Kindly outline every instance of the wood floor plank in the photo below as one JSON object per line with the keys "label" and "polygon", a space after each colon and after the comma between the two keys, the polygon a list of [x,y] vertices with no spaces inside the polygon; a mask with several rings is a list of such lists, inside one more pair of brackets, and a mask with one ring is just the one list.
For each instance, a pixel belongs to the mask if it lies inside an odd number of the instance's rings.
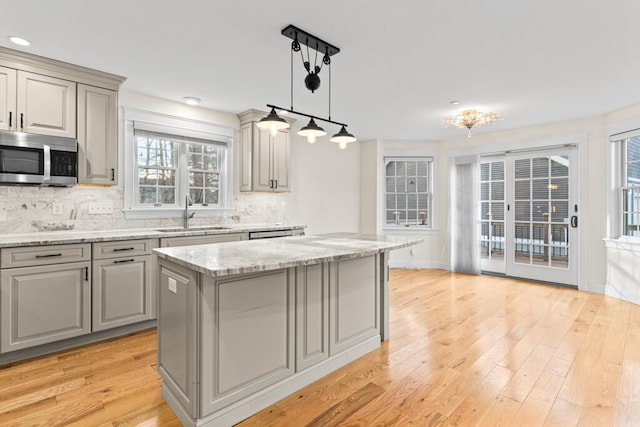
{"label": "wood floor plank", "polygon": [[[368,426],[422,426],[426,425],[487,426],[543,425],[552,426],[597,425],[636,426],[640,417],[640,307],[617,299],[561,287],[538,284],[504,277],[462,275],[440,270],[390,270],[390,305],[391,337],[381,347],[248,418],[237,426],[273,426],[282,427],[315,425]],[[156,355],[157,335],[154,329],[0,367],[0,426],[57,425],[92,426],[180,426],[179,422],[161,397]]]}

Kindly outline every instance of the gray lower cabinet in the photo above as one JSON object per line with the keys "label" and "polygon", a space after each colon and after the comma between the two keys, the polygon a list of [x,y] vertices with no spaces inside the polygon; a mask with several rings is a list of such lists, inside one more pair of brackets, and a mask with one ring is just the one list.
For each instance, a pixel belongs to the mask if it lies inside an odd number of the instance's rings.
{"label": "gray lower cabinet", "polygon": [[93,248],[92,307],[92,331],[100,331],[152,319],[154,312],[155,298],[153,290],[152,249],[158,245],[157,239],[122,241],[94,243]]}
{"label": "gray lower cabinet", "polygon": [[93,262],[92,330],[99,331],[151,319],[151,256],[139,256],[131,258],[99,260]]}
{"label": "gray lower cabinet", "polygon": [[19,268],[3,269],[1,275],[1,289],[0,300],[1,308],[0,331],[0,351],[3,353],[27,348],[64,339],[91,333],[91,292],[90,277],[91,263],[86,261]]}

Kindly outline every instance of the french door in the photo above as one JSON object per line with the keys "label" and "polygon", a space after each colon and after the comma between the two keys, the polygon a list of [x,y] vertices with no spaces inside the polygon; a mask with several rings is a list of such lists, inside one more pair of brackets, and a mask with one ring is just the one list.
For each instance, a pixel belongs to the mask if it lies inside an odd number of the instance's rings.
{"label": "french door", "polygon": [[481,166],[480,186],[481,190],[480,198],[481,210],[480,226],[481,268],[485,271],[503,273],[509,276],[527,278],[577,286],[578,241],[577,152],[573,147],[557,149],[508,155],[483,159]]}

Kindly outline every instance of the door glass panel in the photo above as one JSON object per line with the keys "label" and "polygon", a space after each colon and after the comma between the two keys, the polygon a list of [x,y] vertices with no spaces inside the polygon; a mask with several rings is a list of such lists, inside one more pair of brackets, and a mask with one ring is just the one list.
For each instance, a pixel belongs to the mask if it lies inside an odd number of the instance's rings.
{"label": "door glass panel", "polygon": [[537,200],[544,200],[548,199],[549,195],[549,183],[548,179],[534,179],[532,182],[532,195],[533,195],[532,199]]}
{"label": "door glass panel", "polygon": [[552,179],[549,185],[550,192],[552,200],[568,200],[568,178],[555,178],[557,179]]}
{"label": "door glass panel", "polygon": [[549,265],[548,254],[548,246],[534,245],[532,248],[532,265],[545,266]]}
{"label": "door glass panel", "polygon": [[[503,160],[481,163],[480,168],[480,197],[481,203],[480,207],[481,255],[481,259],[485,261],[482,268],[489,271],[504,272],[504,248],[505,242],[504,237],[505,201],[505,168]],[[501,262],[503,267],[498,267]],[[498,264],[494,263],[498,260]]]}
{"label": "door glass panel", "polygon": [[528,201],[516,201],[514,205],[515,209],[515,221],[531,221],[531,203]]}
{"label": "door glass panel", "polygon": [[530,159],[515,160],[515,179],[525,179],[530,178],[531,174],[531,166]]}
{"label": "door glass panel", "polygon": [[504,184],[503,180],[498,182],[492,182],[491,185],[491,200],[504,200]]}
{"label": "door glass panel", "polygon": [[534,208],[532,213],[532,217],[533,221],[548,221],[549,211],[549,202],[534,201],[533,204]]}
{"label": "door glass panel", "polygon": [[528,200],[531,198],[530,187],[530,181],[528,180],[515,181],[515,187],[514,194],[516,200]]}
{"label": "door glass panel", "polygon": [[545,177],[549,177],[549,161],[548,157],[541,157],[537,158],[532,158],[532,178]]}
{"label": "door glass panel", "polygon": [[483,181],[489,181],[489,177],[490,163],[482,163],[480,166],[480,180]]}
{"label": "door glass panel", "polygon": [[495,222],[491,225],[492,231],[491,250],[492,258],[495,260],[504,260],[504,223],[500,222],[496,223]]}
{"label": "door glass panel", "polygon": [[565,223],[569,221],[569,206],[568,201],[553,201],[551,208],[551,221],[554,222],[565,222]]}

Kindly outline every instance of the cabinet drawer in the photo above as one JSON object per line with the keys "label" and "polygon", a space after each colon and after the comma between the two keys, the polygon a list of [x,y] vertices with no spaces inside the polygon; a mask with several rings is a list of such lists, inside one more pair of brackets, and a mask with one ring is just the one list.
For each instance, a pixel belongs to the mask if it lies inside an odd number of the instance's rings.
{"label": "cabinet drawer", "polygon": [[150,255],[153,248],[158,246],[158,239],[147,239],[145,240],[138,240],[118,241],[94,243],[93,246],[93,260],[121,257],[126,257],[144,255]]}
{"label": "cabinet drawer", "polygon": [[43,246],[27,247],[5,248],[0,251],[1,267],[3,269],[21,267],[25,267],[83,261],[89,261],[91,258],[91,244],[87,243],[85,244],[53,245]]}
{"label": "cabinet drawer", "polygon": [[226,234],[209,235],[199,236],[172,237],[161,239],[161,247],[165,247],[186,246],[204,244],[219,243],[236,241],[247,240],[248,237],[248,233],[230,233]]}

